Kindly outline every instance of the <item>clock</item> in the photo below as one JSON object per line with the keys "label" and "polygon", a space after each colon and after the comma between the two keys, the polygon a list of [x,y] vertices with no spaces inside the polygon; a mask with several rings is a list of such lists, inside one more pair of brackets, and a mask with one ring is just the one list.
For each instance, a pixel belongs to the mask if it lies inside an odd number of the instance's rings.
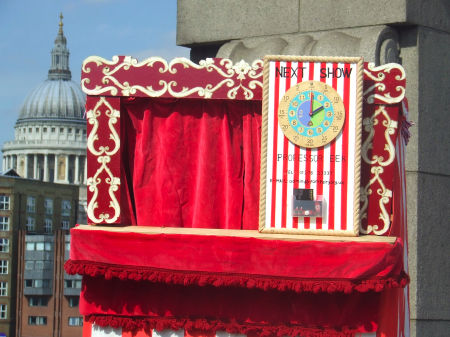
{"label": "clock", "polygon": [[323,146],[333,141],[339,134],[344,126],[345,116],[345,108],[341,97],[332,87],[325,83],[318,81],[305,81],[292,86],[283,96],[279,104],[278,115],[278,119],[281,129],[286,137],[293,143],[301,147],[310,148],[315,148]]}

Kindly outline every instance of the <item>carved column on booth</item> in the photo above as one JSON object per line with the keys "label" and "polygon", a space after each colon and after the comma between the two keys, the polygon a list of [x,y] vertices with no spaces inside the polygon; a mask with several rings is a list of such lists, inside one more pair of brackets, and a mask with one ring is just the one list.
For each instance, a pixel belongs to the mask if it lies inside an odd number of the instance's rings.
{"label": "carved column on booth", "polygon": [[[87,208],[88,223],[98,224],[102,223],[111,224],[117,224],[126,222],[121,213],[120,200],[120,169],[121,165],[120,150],[120,98],[105,97],[103,96],[94,97],[88,96],[86,103],[87,119],[88,123],[87,130],[88,134],[87,147],[87,160],[90,164],[87,168],[87,190],[89,202]],[[105,126],[99,129],[99,125]]]}

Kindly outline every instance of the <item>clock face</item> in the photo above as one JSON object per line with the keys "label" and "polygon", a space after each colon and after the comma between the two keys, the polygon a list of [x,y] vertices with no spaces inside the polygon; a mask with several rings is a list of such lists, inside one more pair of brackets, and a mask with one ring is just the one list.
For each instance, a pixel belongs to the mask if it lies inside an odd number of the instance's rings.
{"label": "clock face", "polygon": [[343,127],[345,119],[345,110],[344,105],[340,96],[333,88],[325,83],[317,81],[307,81],[299,83],[288,90],[281,99],[278,112],[278,119],[282,130],[284,134],[291,142],[302,147],[311,148],[321,147],[329,143],[337,137]]}

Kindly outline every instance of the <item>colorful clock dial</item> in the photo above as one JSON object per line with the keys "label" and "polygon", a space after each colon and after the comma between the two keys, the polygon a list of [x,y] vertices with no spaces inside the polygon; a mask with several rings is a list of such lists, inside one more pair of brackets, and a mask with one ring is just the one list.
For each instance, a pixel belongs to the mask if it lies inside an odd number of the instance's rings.
{"label": "colorful clock dial", "polygon": [[311,148],[323,146],[335,139],[344,125],[345,115],[345,110],[340,96],[332,87],[322,82],[314,81],[302,82],[292,87],[284,94],[279,105],[278,117],[281,128],[286,137],[293,143],[303,147]]}

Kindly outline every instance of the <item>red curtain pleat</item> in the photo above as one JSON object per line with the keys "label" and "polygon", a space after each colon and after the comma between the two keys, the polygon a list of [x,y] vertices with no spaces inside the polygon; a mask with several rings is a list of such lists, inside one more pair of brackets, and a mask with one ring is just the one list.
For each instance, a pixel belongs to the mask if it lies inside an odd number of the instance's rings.
{"label": "red curtain pleat", "polygon": [[260,139],[261,115],[261,102],[256,102],[164,99],[125,99],[121,105],[124,143],[123,160],[131,165],[124,165],[130,195],[133,205],[137,225],[151,226],[237,229],[258,229]]}

